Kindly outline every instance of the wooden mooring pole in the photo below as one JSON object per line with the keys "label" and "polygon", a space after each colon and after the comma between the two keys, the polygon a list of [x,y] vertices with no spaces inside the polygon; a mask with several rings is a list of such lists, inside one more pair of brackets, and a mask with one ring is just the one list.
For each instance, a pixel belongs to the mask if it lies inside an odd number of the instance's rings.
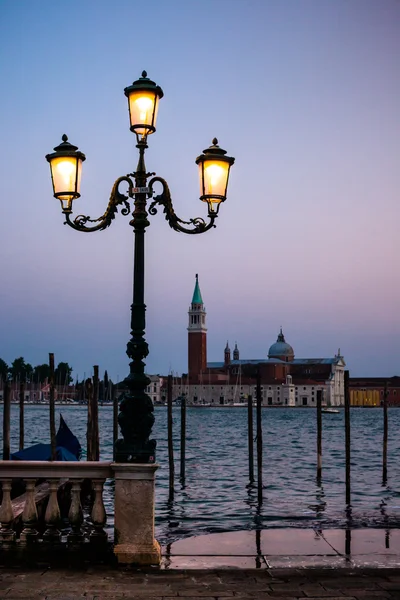
{"label": "wooden mooring pole", "polygon": [[317,390],[317,481],[320,485],[322,474],[322,390]]}
{"label": "wooden mooring pole", "polygon": [[10,460],[10,424],[11,402],[11,398],[10,393],[11,393],[9,381],[7,379],[4,381],[3,418],[3,460]]}
{"label": "wooden mooring pole", "polygon": [[56,460],[56,436],[55,413],[55,385],[54,381],[55,377],[54,358],[54,354],[49,352],[49,382],[50,386],[49,391],[49,402],[50,424],[50,431],[51,453],[51,460],[54,461]]}
{"label": "wooden mooring pole", "polygon": [[24,412],[25,390],[25,383],[21,380],[19,391],[19,450],[24,450]]}
{"label": "wooden mooring pole", "polygon": [[185,464],[186,442],[186,396],[184,392],[181,397],[181,428],[180,451],[180,477],[183,482],[185,479]]}
{"label": "wooden mooring pole", "polygon": [[92,460],[99,461],[100,456],[99,447],[99,429],[98,414],[99,392],[99,366],[94,364],[93,368],[94,372],[93,379],[92,411],[92,452],[93,456]]}
{"label": "wooden mooring pole", "polygon": [[387,400],[388,394],[387,385],[386,382],[384,387],[383,402],[383,453],[382,476],[382,482],[385,486],[387,482],[387,455],[388,433],[388,423]]}
{"label": "wooden mooring pole", "polygon": [[174,468],[173,440],[173,426],[172,403],[173,390],[172,383],[172,375],[169,375],[167,382],[167,416],[168,438],[168,452],[169,474],[169,500],[172,501],[174,497],[174,479],[175,475]]}
{"label": "wooden mooring pole", "polygon": [[116,444],[118,437],[118,400],[116,390],[116,385],[111,383],[111,394],[113,410],[113,459],[115,462],[116,456]]}
{"label": "wooden mooring pole", "polygon": [[87,461],[94,461],[93,454],[94,456],[93,447],[93,421],[92,417],[93,401],[93,382],[89,377],[85,382],[85,394],[87,401],[88,412],[87,413]]}
{"label": "wooden mooring pole", "polygon": [[263,445],[262,434],[262,417],[261,404],[262,400],[261,389],[261,378],[260,369],[258,366],[257,371],[256,382],[256,401],[257,405],[256,409],[257,421],[257,476],[258,498],[258,502],[261,506],[263,499],[263,493],[262,470],[262,449]]}
{"label": "wooden mooring pole", "polygon": [[254,446],[253,442],[254,438],[253,429],[253,399],[251,394],[249,394],[247,399],[248,417],[248,444],[249,466],[249,482],[252,483],[254,482]]}
{"label": "wooden mooring pole", "polygon": [[351,473],[350,469],[351,451],[351,441],[350,418],[350,404],[349,381],[349,372],[347,369],[344,373],[344,395],[345,411],[344,415],[345,419],[345,471],[346,503],[348,509],[351,502]]}

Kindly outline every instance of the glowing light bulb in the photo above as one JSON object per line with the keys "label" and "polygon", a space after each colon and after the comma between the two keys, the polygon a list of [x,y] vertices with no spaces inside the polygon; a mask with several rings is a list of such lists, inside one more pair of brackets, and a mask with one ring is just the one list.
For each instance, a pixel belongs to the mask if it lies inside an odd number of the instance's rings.
{"label": "glowing light bulb", "polygon": [[152,109],[153,105],[153,102],[151,98],[145,97],[141,97],[136,100],[136,103],[139,109],[140,121],[144,123],[147,123],[148,119],[148,112]]}
{"label": "glowing light bulb", "polygon": [[212,194],[215,187],[217,187],[221,179],[224,174],[224,170],[220,165],[212,164],[205,169],[207,178],[208,188],[207,194]]}
{"label": "glowing light bulb", "polygon": [[75,165],[69,161],[64,161],[57,164],[57,169],[64,184],[66,189],[70,190],[74,187],[75,181]]}

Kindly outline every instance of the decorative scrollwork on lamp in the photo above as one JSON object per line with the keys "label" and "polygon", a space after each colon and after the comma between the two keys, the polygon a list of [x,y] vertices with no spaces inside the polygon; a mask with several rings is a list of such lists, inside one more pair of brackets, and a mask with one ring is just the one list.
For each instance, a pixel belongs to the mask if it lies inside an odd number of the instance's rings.
{"label": "decorative scrollwork on lamp", "polygon": [[[190,234],[194,234],[203,233],[213,227],[215,227],[214,222],[217,215],[215,214],[209,215],[210,219],[208,225],[203,218],[199,217],[193,218],[188,221],[184,221],[177,216],[173,208],[171,196],[168,184],[162,177],[153,177],[149,183],[149,197],[153,197],[153,185],[158,182],[162,185],[162,193],[154,197],[148,211],[151,216],[157,214],[157,205],[162,206],[165,217],[171,228],[177,231]],[[182,226],[183,225],[192,225],[194,229],[189,229]]]}
{"label": "decorative scrollwork on lamp", "polygon": [[[129,215],[131,211],[130,205],[128,199],[133,197],[132,191],[134,187],[132,180],[127,176],[124,176],[117,179],[114,184],[111,193],[109,202],[105,213],[100,217],[96,219],[92,219],[88,216],[78,215],[72,222],[70,218],[71,211],[63,211],[66,217],[65,225],[66,224],[79,231],[91,232],[105,229],[110,226],[118,210],[118,206],[122,204],[126,207],[121,210],[121,214],[125,216]],[[118,187],[123,182],[127,182],[129,186],[128,192],[128,196],[120,193]],[[86,223],[99,223],[92,227],[87,227]]]}

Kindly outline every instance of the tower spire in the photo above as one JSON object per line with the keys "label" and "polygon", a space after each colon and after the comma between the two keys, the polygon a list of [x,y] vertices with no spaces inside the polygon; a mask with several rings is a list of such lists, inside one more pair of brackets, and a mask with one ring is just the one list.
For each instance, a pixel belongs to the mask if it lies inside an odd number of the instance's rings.
{"label": "tower spire", "polygon": [[198,278],[198,274],[196,274],[195,277],[196,279],[195,286],[192,299],[192,305],[195,304],[203,304],[203,302],[199,285]]}

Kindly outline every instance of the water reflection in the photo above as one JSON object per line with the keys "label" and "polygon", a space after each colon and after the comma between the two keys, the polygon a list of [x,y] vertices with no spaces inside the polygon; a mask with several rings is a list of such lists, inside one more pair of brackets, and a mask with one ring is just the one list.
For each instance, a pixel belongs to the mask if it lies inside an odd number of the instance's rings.
{"label": "water reflection", "polygon": [[[316,419],[314,409],[263,410],[262,417],[265,434],[263,454],[263,478],[265,485],[262,505],[257,501],[257,483],[249,485],[247,417],[247,409],[187,409],[186,428],[185,479],[175,478],[174,498],[169,498],[168,446],[167,441],[167,410],[162,407],[155,407],[156,422],[152,436],[157,440],[157,463],[161,466],[156,475],[156,536],[164,544],[189,535],[245,529],[259,529],[266,526],[279,527],[330,527],[353,528],[363,526],[384,527],[388,530],[400,525],[399,493],[389,483],[400,480],[400,462],[396,458],[400,451],[400,436],[391,435],[388,441],[388,480],[383,483],[381,453],[383,424],[381,410],[352,410],[351,505],[345,506],[345,470],[343,414],[336,419],[325,422],[323,432],[324,464],[321,478],[316,482]],[[48,426],[48,406],[25,406],[25,445],[49,441]],[[56,414],[62,412],[68,424],[84,446],[86,437],[87,407],[56,406]],[[101,460],[112,460],[112,407],[99,407],[101,451]],[[173,439],[175,463],[178,468],[180,460],[180,407],[173,409]],[[11,405],[11,451],[18,449],[18,405]],[[112,520],[114,490],[112,482],[107,482],[105,488],[106,511]],[[389,409],[392,432],[400,428],[400,410]]]}
{"label": "water reflection", "polygon": [[351,529],[346,529],[345,532],[345,551],[346,557],[350,557],[351,553]]}

